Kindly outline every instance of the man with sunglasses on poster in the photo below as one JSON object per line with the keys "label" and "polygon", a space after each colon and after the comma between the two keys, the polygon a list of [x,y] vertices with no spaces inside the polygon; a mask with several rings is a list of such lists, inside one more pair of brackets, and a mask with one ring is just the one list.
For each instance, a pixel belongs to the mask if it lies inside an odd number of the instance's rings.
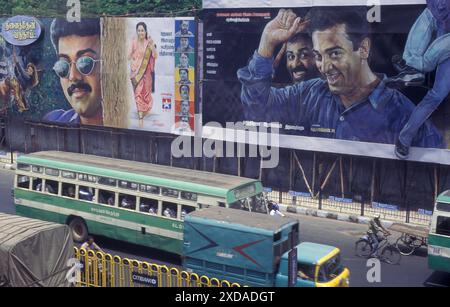
{"label": "man with sunglasses on poster", "polygon": [[[311,9],[305,22],[291,10],[280,9],[278,16],[268,23],[263,32],[258,49],[251,58],[247,67],[242,68],[236,73],[242,85],[241,98],[245,119],[261,122],[279,122],[286,125],[295,125],[303,128],[302,134],[307,136],[367,142],[394,144],[413,109],[414,105],[409,99],[398,91],[386,87],[385,83],[386,75],[374,73],[369,65],[372,43],[369,24],[366,18],[367,10],[355,8],[337,7],[328,8],[320,7]],[[302,82],[283,88],[271,87],[271,78],[273,71],[273,57],[277,46],[283,44],[296,34],[308,29],[312,36],[316,66],[323,77]],[[420,129],[413,141],[414,146],[432,148],[445,148],[445,143],[441,134],[429,120]]]}
{"label": "man with sunglasses on poster", "polygon": [[75,22],[69,23],[66,19],[60,18],[55,18],[51,25],[51,37],[58,59],[54,65],[53,69],[60,79],[60,83],[65,96],[72,107],[72,110],[55,110],[45,115],[44,120],[46,121],[70,124],[103,125],[103,114],[101,88],[100,67],[100,24],[99,19],[81,19],[81,22]]}

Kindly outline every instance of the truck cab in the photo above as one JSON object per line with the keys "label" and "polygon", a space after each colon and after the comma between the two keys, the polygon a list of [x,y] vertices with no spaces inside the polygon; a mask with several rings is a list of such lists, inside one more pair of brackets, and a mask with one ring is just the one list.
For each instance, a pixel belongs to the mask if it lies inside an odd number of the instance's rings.
{"label": "truck cab", "polygon": [[[183,245],[183,267],[190,272],[247,286],[266,287],[287,287],[288,285],[304,287],[327,286],[348,286],[349,270],[344,268],[340,261],[340,252],[338,248],[312,243],[299,243],[299,221],[291,218],[280,218],[225,208],[212,207],[195,211],[187,215],[185,219]],[[292,280],[287,277],[291,276]]]}
{"label": "truck cab", "polygon": [[[307,242],[297,245],[297,272],[296,287],[349,287],[349,282],[350,274],[349,270],[342,265],[340,257],[340,251],[337,247]],[[276,287],[288,287],[288,252],[282,256],[280,263],[279,272],[276,277]]]}

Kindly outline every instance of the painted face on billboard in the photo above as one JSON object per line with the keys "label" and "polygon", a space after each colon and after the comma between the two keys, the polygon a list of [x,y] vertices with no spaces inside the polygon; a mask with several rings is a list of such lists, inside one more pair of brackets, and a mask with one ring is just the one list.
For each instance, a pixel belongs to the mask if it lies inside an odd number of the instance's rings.
{"label": "painted face on billboard", "polygon": [[181,48],[186,49],[188,48],[189,44],[189,39],[186,37],[181,37],[180,40]]}
{"label": "painted face on billboard", "polygon": [[182,53],[180,56],[180,66],[184,68],[187,68],[189,64],[189,59],[187,55],[188,54]]}
{"label": "painted face on billboard", "polygon": [[313,40],[313,45],[317,68],[326,79],[332,93],[340,95],[348,95],[359,89],[359,85],[361,81],[362,69],[362,59],[358,50],[354,51],[353,42],[348,38],[345,25],[341,24],[322,31],[315,31],[312,36]]}
{"label": "painted face on billboard", "polygon": [[139,40],[143,40],[147,37],[147,33],[146,30],[143,25],[139,25],[137,28],[137,35]]}
{"label": "painted face on billboard", "polygon": [[71,36],[60,37],[58,45],[58,56],[59,60],[55,66],[57,72],[60,78],[61,86],[67,100],[75,111],[82,117],[94,117],[100,112],[102,107],[101,102],[102,98],[101,91],[100,64],[99,60],[100,54],[100,39],[98,35],[87,36],[69,35]]}
{"label": "painted face on billboard", "polygon": [[312,50],[312,42],[308,41],[304,39],[300,39],[293,42],[288,42],[286,52],[286,63],[287,69],[289,73],[293,83],[298,83],[308,79],[314,75],[317,70],[316,69],[314,56]]}
{"label": "painted face on billboard", "polygon": [[185,100],[184,99],[181,103],[181,113],[184,115],[188,115],[189,113],[190,106],[189,105],[189,101]]}
{"label": "painted face on billboard", "polygon": [[182,100],[186,100],[189,101],[189,86],[185,85],[182,85],[180,88],[180,95],[182,99]]}
{"label": "painted face on billboard", "polygon": [[186,34],[186,35],[188,34],[189,26],[189,21],[182,21],[181,24],[181,34]]}
{"label": "painted face on billboard", "polygon": [[188,78],[188,70],[186,69],[181,69],[179,70],[180,76],[180,80],[181,82],[185,82],[189,81]]}

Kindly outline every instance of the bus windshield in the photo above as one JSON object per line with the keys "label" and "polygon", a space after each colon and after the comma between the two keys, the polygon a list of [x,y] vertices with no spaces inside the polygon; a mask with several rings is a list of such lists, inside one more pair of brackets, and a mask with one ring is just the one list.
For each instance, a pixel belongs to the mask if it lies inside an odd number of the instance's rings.
{"label": "bus windshield", "polygon": [[450,212],[450,204],[446,203],[437,203],[436,206],[436,210],[446,212]]}
{"label": "bus windshield", "polygon": [[436,232],[437,234],[446,236],[450,236],[450,216],[446,217],[447,216],[438,216],[437,221],[436,228]]}

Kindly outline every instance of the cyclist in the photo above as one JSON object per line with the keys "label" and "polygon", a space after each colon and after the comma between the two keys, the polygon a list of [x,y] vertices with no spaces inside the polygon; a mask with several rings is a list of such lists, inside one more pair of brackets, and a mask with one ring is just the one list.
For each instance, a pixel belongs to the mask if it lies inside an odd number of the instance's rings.
{"label": "cyclist", "polygon": [[281,212],[278,204],[274,202],[271,202],[271,206],[270,213],[271,216],[278,215],[284,217],[286,216]]}
{"label": "cyclist", "polygon": [[390,235],[390,233],[382,224],[380,220],[380,216],[377,216],[370,220],[369,224],[369,228],[367,232],[367,233],[370,238],[372,242],[372,252],[371,257],[377,257],[377,250],[379,245],[379,241],[383,241],[383,236],[379,233],[381,232],[386,236]]}

